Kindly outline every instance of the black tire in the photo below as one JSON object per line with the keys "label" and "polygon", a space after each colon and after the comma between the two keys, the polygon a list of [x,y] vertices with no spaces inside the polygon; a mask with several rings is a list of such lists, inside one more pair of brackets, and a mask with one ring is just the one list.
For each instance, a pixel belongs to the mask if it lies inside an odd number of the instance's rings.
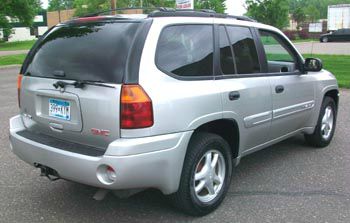
{"label": "black tire", "polygon": [[322,40],[323,44],[324,43],[330,42],[329,41],[328,37],[323,37]]}
{"label": "black tire", "polygon": [[[203,216],[215,210],[221,203],[224,199],[227,193],[227,191],[230,185],[232,173],[232,155],[230,147],[226,141],[221,137],[215,134],[209,133],[195,133],[189,144],[183,166],[179,188],[177,192],[169,196],[171,203],[177,208],[190,215],[197,216]],[[214,148],[219,151],[222,155],[225,161],[225,168],[226,168],[224,180],[221,188],[214,199],[205,203],[199,200],[196,196],[194,189],[194,176],[197,166],[197,165],[205,154]]]}
{"label": "black tire", "polygon": [[[309,134],[305,134],[305,139],[309,145],[319,148],[323,148],[329,145],[333,137],[336,126],[336,122],[337,112],[336,104],[333,98],[326,96],[323,101],[321,107],[321,109],[319,115],[317,124],[313,134],[307,135]],[[333,116],[333,126],[330,132],[330,136],[326,139],[322,136],[322,132],[321,127],[322,129],[322,119],[325,113],[327,107],[331,108],[334,115]]]}

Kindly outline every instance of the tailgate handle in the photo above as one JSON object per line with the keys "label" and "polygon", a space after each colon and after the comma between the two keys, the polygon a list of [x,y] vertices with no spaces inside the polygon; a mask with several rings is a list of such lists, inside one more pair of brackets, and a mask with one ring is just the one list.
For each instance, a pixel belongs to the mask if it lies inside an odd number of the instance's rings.
{"label": "tailgate handle", "polygon": [[63,129],[63,125],[62,124],[54,123],[49,123],[50,128],[55,131],[62,131]]}

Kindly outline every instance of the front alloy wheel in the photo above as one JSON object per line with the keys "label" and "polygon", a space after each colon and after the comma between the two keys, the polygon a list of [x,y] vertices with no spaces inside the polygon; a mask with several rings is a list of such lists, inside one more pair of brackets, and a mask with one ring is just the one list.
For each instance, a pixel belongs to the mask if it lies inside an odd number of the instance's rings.
{"label": "front alloy wheel", "polygon": [[328,140],[331,135],[333,129],[334,117],[333,110],[331,106],[327,106],[324,113],[322,120],[321,130],[321,134],[324,140]]}
{"label": "front alloy wheel", "polygon": [[326,96],[323,101],[321,107],[321,108],[316,126],[313,134],[306,134],[305,137],[306,141],[311,145],[315,147],[322,148],[328,146],[331,141],[333,137],[336,125],[337,107],[336,103],[333,98]]}

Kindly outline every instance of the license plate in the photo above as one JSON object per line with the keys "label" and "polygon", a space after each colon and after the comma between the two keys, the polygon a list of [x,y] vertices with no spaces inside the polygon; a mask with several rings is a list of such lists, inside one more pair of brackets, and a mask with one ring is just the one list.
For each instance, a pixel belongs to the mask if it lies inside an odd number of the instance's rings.
{"label": "license plate", "polygon": [[69,120],[71,119],[70,112],[70,102],[63,100],[49,98],[49,116],[65,120]]}

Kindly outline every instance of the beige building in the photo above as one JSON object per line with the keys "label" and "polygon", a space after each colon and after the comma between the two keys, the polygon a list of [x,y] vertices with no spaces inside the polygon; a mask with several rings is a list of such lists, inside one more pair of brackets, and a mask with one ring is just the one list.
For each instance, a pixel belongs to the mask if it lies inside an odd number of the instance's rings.
{"label": "beige building", "polygon": [[[74,18],[75,9],[71,9],[67,10],[55,11],[47,12],[47,24],[49,28],[61,22],[64,22],[72,19],[73,18]],[[142,10],[138,10],[132,9],[134,10],[125,10],[124,9],[123,14],[142,14],[143,12]]]}

